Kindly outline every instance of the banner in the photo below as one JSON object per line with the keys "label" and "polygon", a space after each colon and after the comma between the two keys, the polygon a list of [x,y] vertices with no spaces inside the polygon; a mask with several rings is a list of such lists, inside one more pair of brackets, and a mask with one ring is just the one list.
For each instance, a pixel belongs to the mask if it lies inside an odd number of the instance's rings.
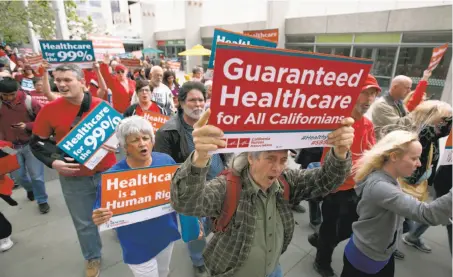
{"label": "banner", "polygon": [[143,115],[143,117],[149,121],[152,125],[154,130],[154,133],[156,133],[158,129],[162,127],[170,118],[171,117],[167,116],[157,113],[148,111],[145,111]]}
{"label": "banner", "polygon": [[215,153],[222,153],[317,147],[326,146],[327,134],[338,127],[342,119],[350,116],[363,84],[372,65],[372,60],[317,54],[312,54],[298,51],[226,44],[217,44],[216,64],[212,91],[210,124],[218,127],[224,131],[227,148],[219,149]]}
{"label": "banner", "polygon": [[143,67],[142,66],[141,64],[141,60],[132,58],[121,58],[120,60],[122,65],[126,66],[126,67],[134,69]]}
{"label": "banner", "polygon": [[25,78],[23,78],[21,82],[21,86],[22,90],[29,91],[34,91],[35,89],[33,82],[33,80]]}
{"label": "banner", "polygon": [[445,44],[439,47],[433,49],[432,58],[431,56],[429,67],[428,65],[428,70],[432,71],[437,67],[445,53],[448,47],[448,43]]}
{"label": "banner", "polygon": [[171,70],[175,71],[179,71],[181,66],[181,63],[180,62],[172,61],[167,61],[168,64]]}
{"label": "banner", "polygon": [[100,231],[111,229],[158,217],[173,212],[170,202],[170,186],[172,178],[179,166],[179,165],[156,167],[103,173],[101,181],[101,207],[111,210],[113,214],[112,218],[106,223],[100,226]]}
{"label": "banner", "polygon": [[42,63],[43,58],[41,54],[29,54],[24,57],[25,62],[31,66],[33,70],[37,71]]}
{"label": "banner", "polygon": [[98,60],[102,61],[103,59],[103,54],[107,53],[114,56],[120,54],[125,53],[125,50],[124,45],[121,39],[121,38],[105,36],[93,35],[88,35],[88,39],[92,41],[96,58],[96,60]]}
{"label": "banner", "polygon": [[266,40],[259,39],[254,37],[250,36],[221,29],[216,28],[214,31],[214,34],[212,42],[210,59],[209,60],[208,68],[214,68],[214,62],[216,54],[216,47],[218,42],[229,43],[233,44],[261,46],[266,47],[275,48],[277,47],[277,43]]}
{"label": "banner", "polygon": [[73,40],[39,40],[43,58],[49,62],[52,66],[54,68],[59,65],[67,63],[76,64],[83,68],[92,68],[92,64],[95,60],[93,46],[91,41]]}
{"label": "banner", "polygon": [[440,165],[452,165],[452,131],[451,131],[446,141],[446,143],[444,151],[441,158]]}
{"label": "banner", "polygon": [[243,31],[244,34],[247,35],[255,37],[261,39],[268,40],[273,42],[278,43],[278,41],[279,31],[278,28],[275,29],[255,30],[251,31]]}
{"label": "banner", "polygon": [[118,141],[115,135],[116,126],[120,123],[123,118],[124,117],[109,105],[103,101],[85,117],[58,143],[58,147],[78,162],[90,169],[93,169],[108,153],[108,151],[100,147],[104,144],[114,147],[118,146]]}

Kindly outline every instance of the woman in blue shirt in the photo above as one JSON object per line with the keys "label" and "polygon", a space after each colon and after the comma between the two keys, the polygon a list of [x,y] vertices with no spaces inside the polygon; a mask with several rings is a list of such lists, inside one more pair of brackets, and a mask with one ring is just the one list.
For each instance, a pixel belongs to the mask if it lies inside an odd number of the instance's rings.
{"label": "woman in blue shirt", "polygon": [[[176,215],[174,212],[162,216],[122,227],[116,229],[118,237],[123,253],[123,260],[131,269],[135,277],[167,277],[169,271],[169,267],[174,241],[179,240],[180,236],[177,222]],[[150,123],[145,119],[139,116],[132,116],[123,120],[117,128],[117,136],[121,145],[124,149],[127,157],[112,167],[109,171],[127,170],[137,168],[142,168],[171,165],[176,163],[169,155],[152,151],[155,139],[153,129]],[[101,190],[101,185],[98,185],[97,194],[97,198],[93,213],[93,220],[96,225],[100,225],[107,222],[112,216],[112,212],[105,208],[100,208]]]}

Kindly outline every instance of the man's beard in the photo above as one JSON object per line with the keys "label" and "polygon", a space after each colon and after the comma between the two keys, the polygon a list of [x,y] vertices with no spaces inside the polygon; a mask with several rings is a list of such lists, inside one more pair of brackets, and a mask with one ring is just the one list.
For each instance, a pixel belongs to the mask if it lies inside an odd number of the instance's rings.
{"label": "man's beard", "polygon": [[203,109],[190,109],[186,107],[185,109],[184,107],[184,112],[188,117],[192,119],[197,120],[200,118],[202,113],[203,113]]}

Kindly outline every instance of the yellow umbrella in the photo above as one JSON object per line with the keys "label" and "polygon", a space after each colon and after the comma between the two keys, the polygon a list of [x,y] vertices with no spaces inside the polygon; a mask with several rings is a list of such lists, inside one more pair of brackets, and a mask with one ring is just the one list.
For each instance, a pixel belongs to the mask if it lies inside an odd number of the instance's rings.
{"label": "yellow umbrella", "polygon": [[211,55],[211,50],[204,48],[202,45],[198,44],[196,45],[190,49],[182,52],[177,55],[181,56],[207,56]]}

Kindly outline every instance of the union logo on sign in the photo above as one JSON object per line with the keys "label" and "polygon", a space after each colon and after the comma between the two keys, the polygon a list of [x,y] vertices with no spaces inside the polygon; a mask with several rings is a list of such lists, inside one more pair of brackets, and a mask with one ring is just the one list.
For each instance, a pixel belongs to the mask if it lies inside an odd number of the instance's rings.
{"label": "union logo on sign", "polygon": [[245,148],[249,147],[250,143],[250,138],[240,138],[239,141],[239,148]]}
{"label": "union logo on sign", "polygon": [[227,148],[238,148],[239,139],[237,138],[231,138],[227,140]]}

